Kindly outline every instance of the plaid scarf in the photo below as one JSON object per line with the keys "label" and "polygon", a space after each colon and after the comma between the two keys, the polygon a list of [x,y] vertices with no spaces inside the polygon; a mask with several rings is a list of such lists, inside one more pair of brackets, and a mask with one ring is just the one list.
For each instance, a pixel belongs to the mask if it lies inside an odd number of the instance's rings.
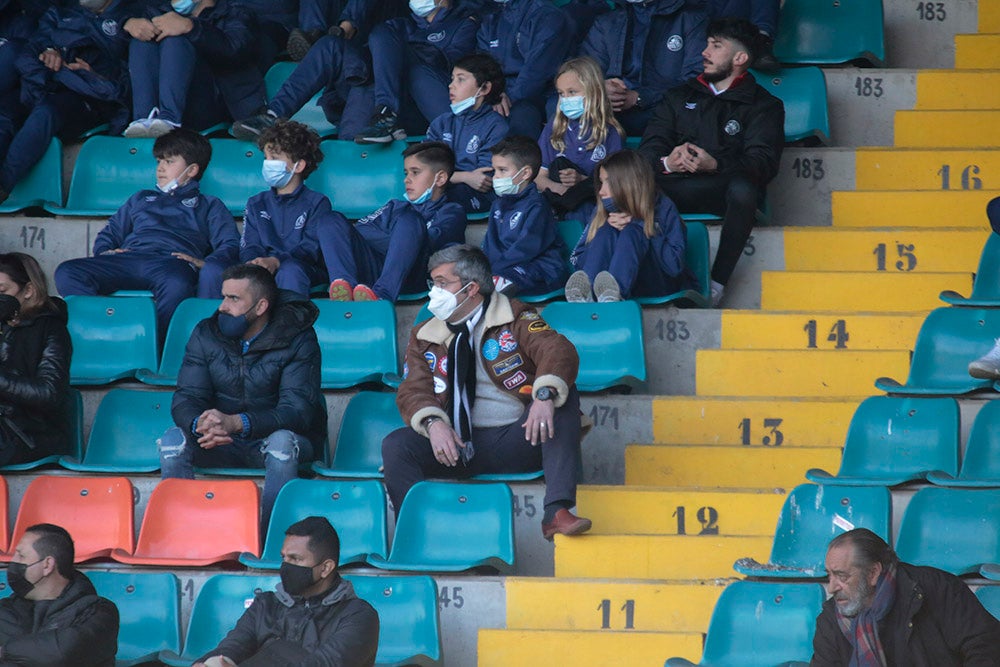
{"label": "plaid scarf", "polygon": [[896,590],[896,565],[894,563],[884,570],[876,584],[872,605],[853,618],[843,616],[837,608],[837,618],[840,629],[850,642],[854,650],[848,667],[887,667],[887,662],[878,634],[878,624],[890,611],[895,600]]}

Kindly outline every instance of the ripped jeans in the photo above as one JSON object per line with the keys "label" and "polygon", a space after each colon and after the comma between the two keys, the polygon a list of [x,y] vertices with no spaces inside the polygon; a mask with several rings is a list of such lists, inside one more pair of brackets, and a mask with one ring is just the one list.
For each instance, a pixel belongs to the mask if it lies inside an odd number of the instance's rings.
{"label": "ripped jeans", "polygon": [[265,472],[264,486],[261,501],[261,525],[267,527],[276,497],[284,484],[298,476],[299,461],[310,461],[313,455],[311,443],[308,439],[288,430],[278,430],[262,440],[244,440],[235,437],[231,444],[205,449],[198,446],[195,438],[178,427],[167,430],[158,442],[162,478],[194,479],[194,468],[263,468]]}

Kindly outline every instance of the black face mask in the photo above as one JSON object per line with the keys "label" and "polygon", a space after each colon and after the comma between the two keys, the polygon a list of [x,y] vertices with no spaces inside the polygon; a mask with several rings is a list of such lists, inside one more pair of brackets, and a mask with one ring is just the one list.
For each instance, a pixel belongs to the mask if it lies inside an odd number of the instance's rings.
{"label": "black face mask", "polygon": [[15,595],[23,598],[34,589],[38,582],[33,583],[27,580],[26,575],[26,568],[43,561],[44,558],[32,563],[9,562],[8,566],[7,575],[8,584]]}
{"label": "black face mask", "polygon": [[283,562],[280,567],[280,577],[283,588],[289,595],[298,596],[315,583],[313,576],[313,570],[315,566],[311,567],[298,565],[286,562]]}
{"label": "black face mask", "polygon": [[16,297],[2,293],[0,296],[0,322],[7,322],[14,318],[20,309],[20,303]]}

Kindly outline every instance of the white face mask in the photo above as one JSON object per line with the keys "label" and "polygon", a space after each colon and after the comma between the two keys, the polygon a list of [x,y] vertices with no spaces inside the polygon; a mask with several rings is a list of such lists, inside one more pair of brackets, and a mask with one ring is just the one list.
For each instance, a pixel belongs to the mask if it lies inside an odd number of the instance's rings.
{"label": "white face mask", "polygon": [[442,287],[435,285],[430,289],[428,307],[429,311],[438,319],[446,322],[454,313],[468,298],[464,299],[460,304],[457,300],[457,294],[465,290],[472,283],[468,283],[455,294]]}
{"label": "white face mask", "polygon": [[518,193],[522,181],[515,184],[514,179],[521,174],[525,167],[521,167],[513,176],[500,178],[494,177],[492,182],[494,191],[497,196],[504,196],[516,194]]}
{"label": "white face mask", "polygon": [[165,194],[171,194],[182,186],[187,184],[191,179],[187,179],[181,182],[181,178],[185,177],[190,167],[190,165],[176,177],[167,183],[161,186],[162,185],[157,184],[158,189]]}

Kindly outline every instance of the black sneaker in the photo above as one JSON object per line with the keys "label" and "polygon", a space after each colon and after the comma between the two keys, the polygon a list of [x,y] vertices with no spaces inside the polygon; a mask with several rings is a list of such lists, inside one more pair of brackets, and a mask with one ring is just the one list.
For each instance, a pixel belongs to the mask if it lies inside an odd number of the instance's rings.
{"label": "black sneaker", "polygon": [[324,34],[322,31],[314,30],[306,31],[296,28],[289,33],[286,49],[291,60],[297,62],[303,60],[314,43]]}
{"label": "black sneaker", "polygon": [[759,46],[760,50],[753,63],[753,67],[758,70],[766,72],[775,72],[781,69],[781,63],[778,61],[773,52],[773,46],[774,40],[762,33]]}
{"label": "black sneaker", "polygon": [[397,114],[384,105],[373,117],[371,126],[365,128],[355,136],[354,141],[360,144],[367,144],[372,143],[383,144],[406,139],[406,132],[398,124]]}
{"label": "black sneaker", "polygon": [[277,118],[272,112],[268,111],[233,123],[230,134],[237,139],[245,141],[255,142],[262,132],[275,125]]}

